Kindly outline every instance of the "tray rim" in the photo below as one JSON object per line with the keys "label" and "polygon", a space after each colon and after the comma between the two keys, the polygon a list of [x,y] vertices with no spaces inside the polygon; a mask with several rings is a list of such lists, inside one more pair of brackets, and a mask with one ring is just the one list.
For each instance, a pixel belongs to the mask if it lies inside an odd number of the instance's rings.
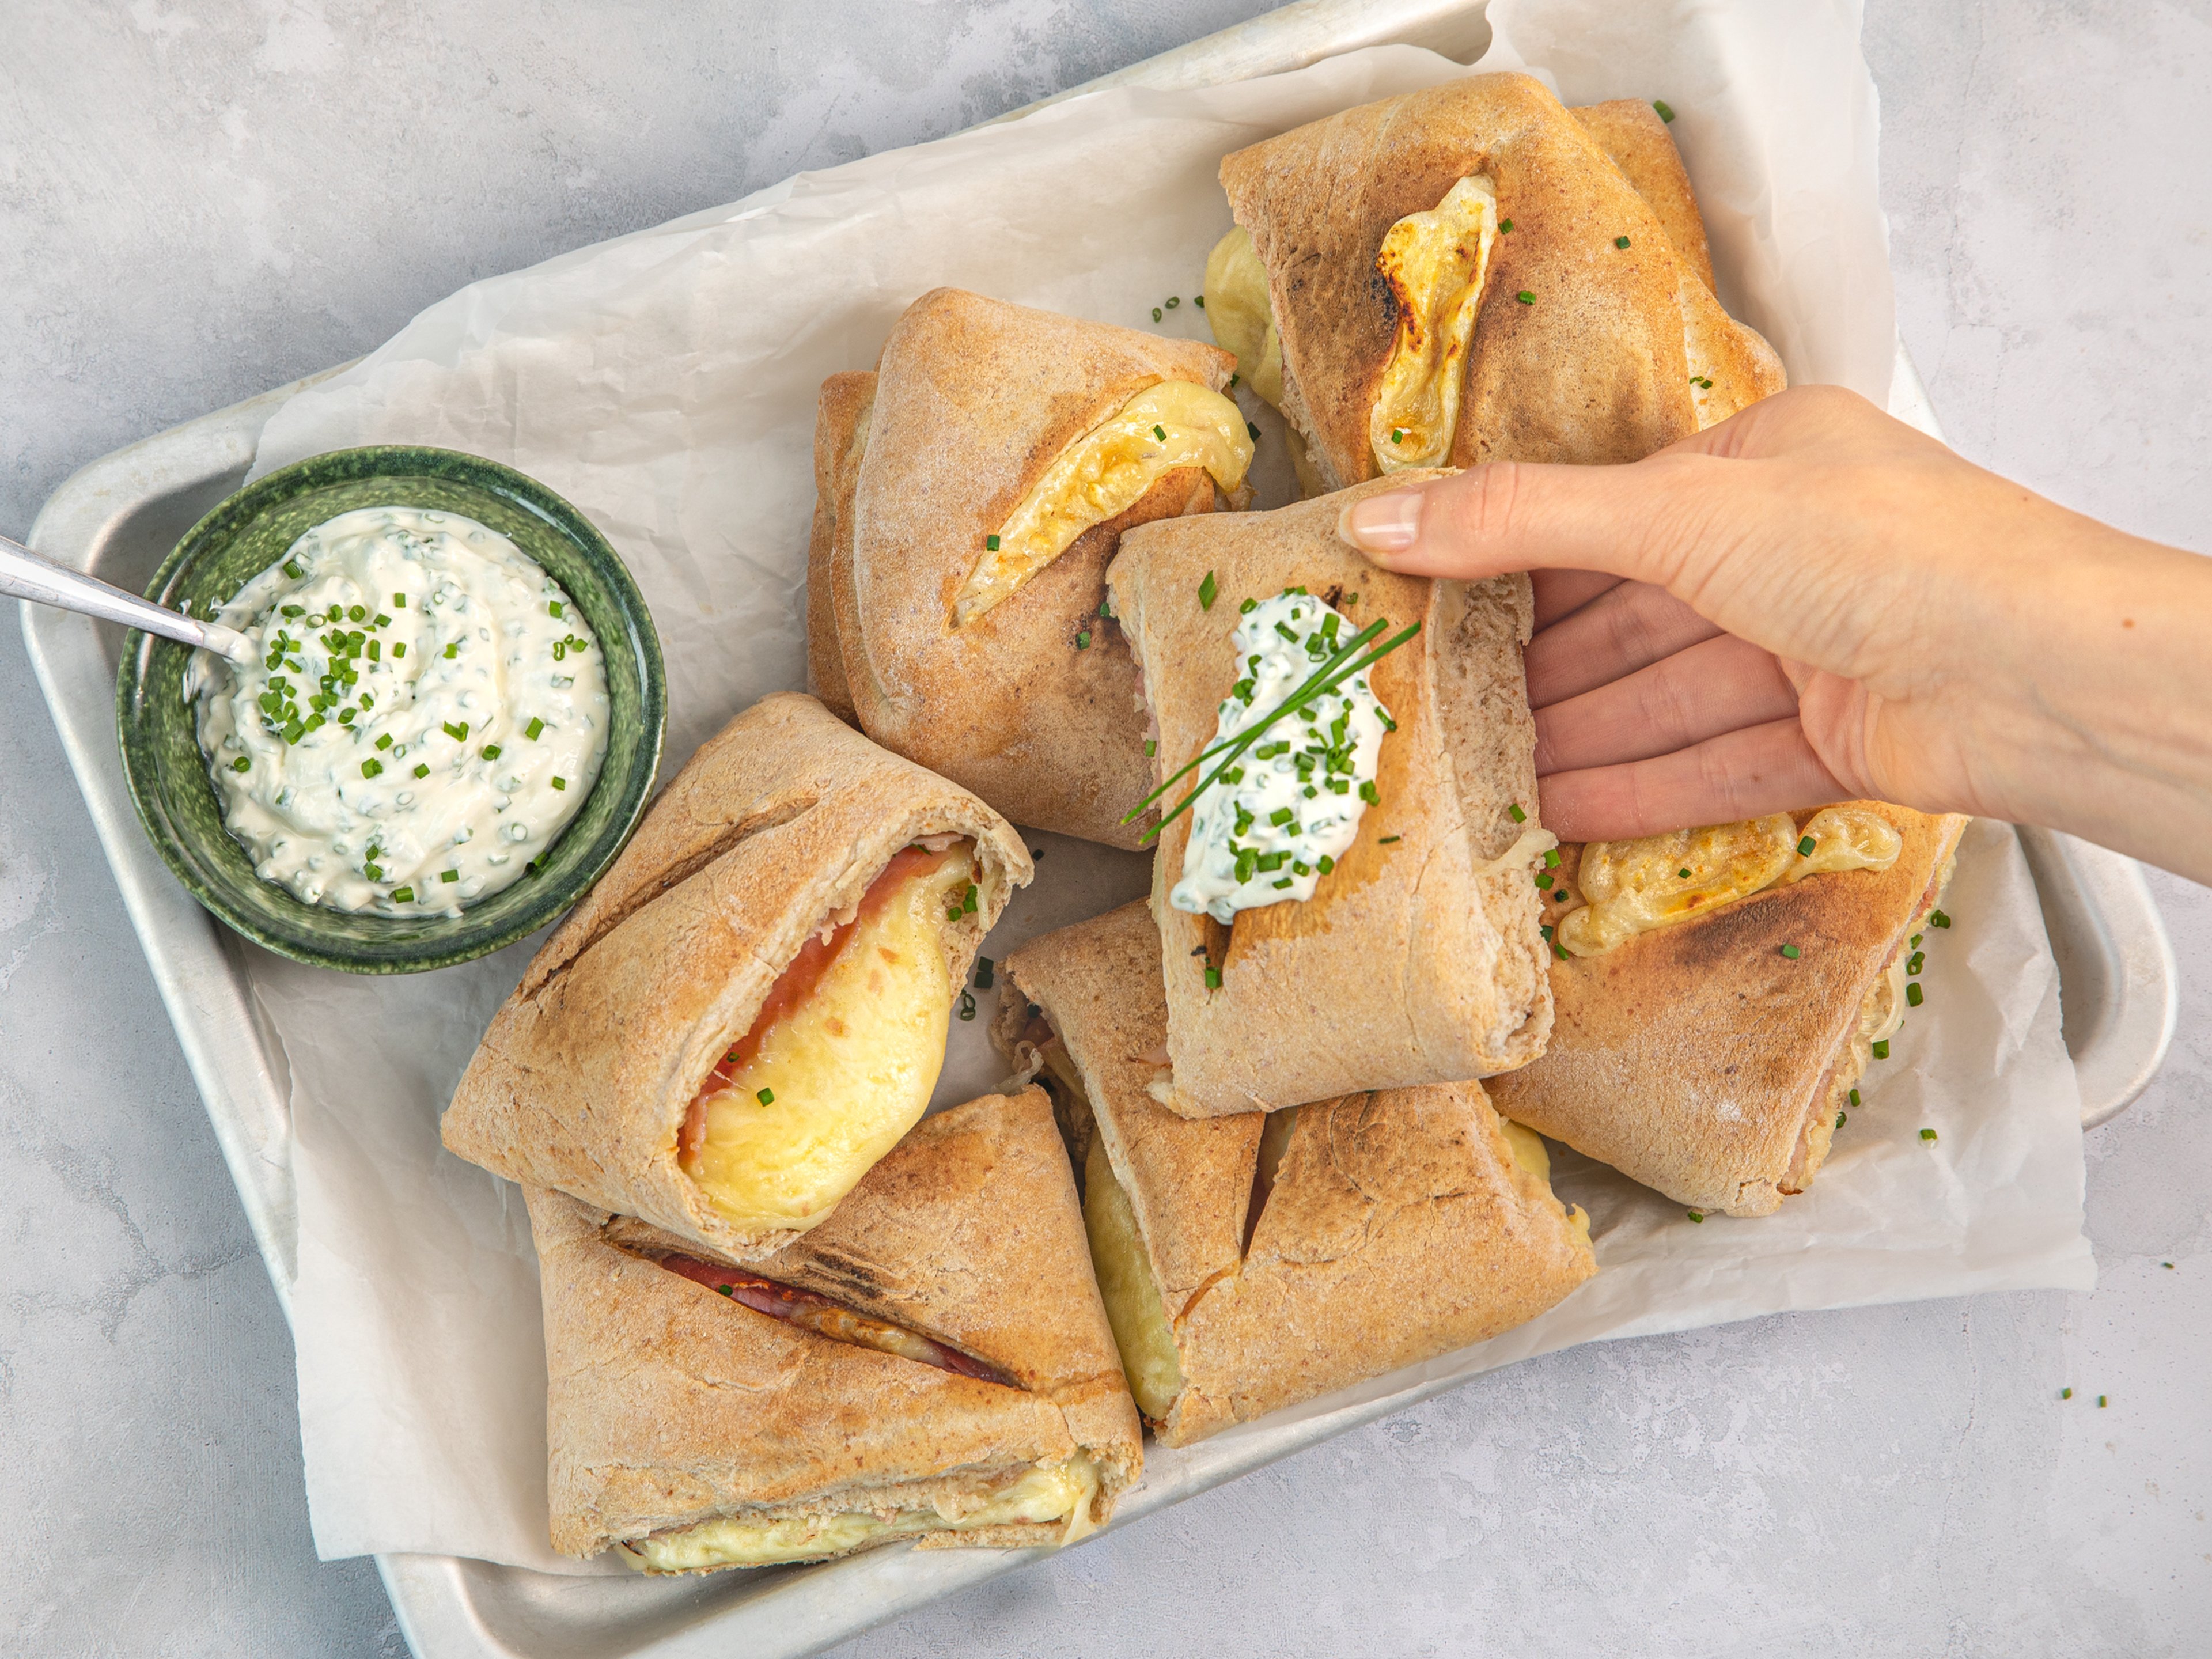
{"label": "tray rim", "polygon": [[[222,1150],[288,1322],[295,1262],[295,1200],[289,1158],[289,1077],[266,1042],[237,951],[167,872],[138,830],[113,738],[113,677],[90,620],[21,604],[25,649]],[[2095,1005],[2066,1035],[2082,1080],[2084,1129],[2114,1117],[2148,1085],[2172,1042],[2178,1010],[2178,975],[2171,945],[2140,866],[2132,860],[2054,831],[2018,828],[2035,879],[2061,959],[2062,984],[2087,976]],[[137,511],[248,469],[262,423],[288,398],[352,366],[350,361],[179,424],[88,462],[62,483],[42,506],[27,540],[40,552],[78,568]],[[1478,44],[1486,0],[1432,0],[1383,9],[1353,0],[1300,0],[1291,5],[998,117],[1002,121],[1108,85],[1201,85],[1296,68],[1335,52],[1385,41]],[[526,1571],[449,1557],[388,1553],[374,1558],[411,1652],[435,1659],[518,1652],[481,1617],[465,1582],[473,1571]],[[1449,1387],[1454,1378],[1294,1425],[1169,1503]],[[768,1598],[737,1602],[627,1651],[666,1654],[725,1649],[744,1619],[775,1611]],[[940,1591],[882,1599],[864,1615],[777,1631],[774,1651],[810,1652],[935,1598]],[[1889,405],[1892,414],[1942,437],[1919,374],[1900,338]],[[1027,1555],[992,1552],[969,1583],[1019,1565]]]}

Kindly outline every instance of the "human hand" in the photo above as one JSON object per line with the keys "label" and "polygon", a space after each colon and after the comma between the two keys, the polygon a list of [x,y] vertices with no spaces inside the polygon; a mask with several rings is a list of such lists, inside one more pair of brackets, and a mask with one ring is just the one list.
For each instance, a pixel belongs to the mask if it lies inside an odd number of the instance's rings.
{"label": "human hand", "polygon": [[2203,878],[2212,869],[2212,561],[2118,532],[1985,471],[1844,391],[1814,386],[1786,392],[1633,465],[1584,467],[1503,462],[1353,503],[1340,532],[1378,564],[1408,574],[1475,578],[1527,568],[1536,584],[1538,629],[1527,654],[1545,823],[1567,840],[1620,838],[1860,797],[2064,827]]}

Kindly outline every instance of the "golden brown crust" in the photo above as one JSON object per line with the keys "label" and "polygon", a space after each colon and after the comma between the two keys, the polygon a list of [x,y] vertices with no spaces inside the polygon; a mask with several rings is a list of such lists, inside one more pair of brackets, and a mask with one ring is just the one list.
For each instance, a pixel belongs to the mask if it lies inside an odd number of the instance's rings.
{"label": "golden brown crust", "polygon": [[1662,226],[1669,242],[1709,291],[1717,289],[1705,229],[1691,183],[1668,125],[1650,103],[1640,100],[1619,100],[1572,109],[1569,112],[1585,127]]}
{"label": "golden brown crust", "polygon": [[[1358,626],[1387,617],[1395,629],[1419,619],[1425,631],[1376,665],[1370,681],[1399,728],[1383,739],[1377,781],[1382,801],[1364,812],[1355,844],[1307,901],[1244,910],[1230,928],[1170,907],[1167,896],[1182,872],[1190,814],[1179,815],[1158,836],[1152,906],[1162,935],[1176,1110],[1196,1117],[1277,1108],[1352,1091],[1454,1081],[1522,1065],[1540,1051],[1551,1020],[1535,896],[1526,869],[1484,870],[1522,838],[1508,809],[1534,810],[1534,737],[1520,656],[1534,614],[1525,576],[1470,584],[1435,582],[1382,573],[1341,544],[1334,528],[1348,493],[1265,514],[1228,514],[1146,526],[1129,534],[1108,577],[1115,608],[1133,642],[1158,725],[1160,775],[1169,775],[1214,740],[1218,709],[1237,675],[1231,640],[1241,602],[1302,585],[1318,596],[1358,594],[1343,607]],[[1209,611],[1199,593],[1212,570],[1220,597]],[[1223,984],[1209,991],[1204,979],[1209,949]],[[1193,777],[1163,799],[1180,801]]]}
{"label": "golden brown crust", "polygon": [[1726,317],[1656,215],[1587,130],[1532,77],[1503,73],[1474,76],[1344,112],[1229,155],[1219,171],[1233,212],[1266,265],[1286,367],[1285,416],[1307,439],[1325,483],[1333,489],[1378,475],[1369,438],[1369,416],[1395,338],[1395,301],[1374,272],[1383,235],[1402,216],[1433,209],[1461,177],[1488,176],[1510,231],[1497,237],[1477,318],[1451,462],[1457,466],[1503,459],[1583,463],[1631,462],[1698,429],[1692,374],[1715,380],[1705,399],[1709,423],[1782,386],[1778,361],[1755,332]]}
{"label": "golden brown crust", "polygon": [[1553,962],[1551,975],[1556,1012],[1550,1046],[1540,1060],[1491,1085],[1498,1110],[1686,1205],[1743,1216],[1771,1213],[1816,1171],[1832,1121],[1832,1093],[1850,1087],[1867,1056],[1854,1039],[1869,994],[1929,907],[1967,820],[1923,815],[1883,803],[1861,802],[1899,829],[1904,849],[1889,871],[1832,873],[1765,891],[1693,920],[1643,933],[1604,954]]}
{"label": "golden brown crust", "polygon": [[[988,1097],[927,1119],[872,1171],[822,1227],[757,1266],[764,1276],[828,1293],[873,1316],[892,1319],[990,1362],[1023,1387],[985,1382],[844,1342],[753,1311],[622,1246],[616,1218],[555,1192],[526,1188],[541,1265],[549,1367],[549,1491],[554,1547],[575,1555],[723,1515],[869,1508],[894,1486],[947,1485],[1090,1453],[1102,1474],[1091,1518],[1101,1524],[1141,1468],[1139,1431],[1088,1263],[1080,1218],[1048,1102],[1033,1089],[1013,1097]],[[1002,1529],[923,1534],[937,1544],[1000,1545]],[[1056,1542],[1057,1528],[1022,1528],[1022,1542]]]}
{"label": "golden brown crust", "polygon": [[895,326],[879,362],[875,404],[850,515],[855,526],[836,608],[845,668],[861,724],[876,740],[965,786],[1018,822],[1132,848],[1144,827],[1119,822],[1147,789],[1135,670],[1120,629],[1099,614],[1104,569],[1126,528],[1164,517],[1212,509],[1216,489],[1202,468],[1168,472],[1128,511],[1088,531],[1005,602],[962,628],[952,625],[954,600],[994,533],[1063,448],[1147,386],[1174,378],[1221,390],[1234,373],[1234,357],[1212,347],[1047,313],[944,288],[921,296]]}
{"label": "golden brown crust", "polygon": [[[1041,1008],[1078,1062],[1110,1163],[1134,1208],[1174,1333],[1185,1387],[1159,1431],[1164,1443],[1182,1445],[1234,1424],[1496,1334],[1548,1310],[1595,1270],[1590,1244],[1542,1181],[1515,1164],[1497,1118],[1475,1083],[1362,1095],[1300,1108],[1247,1250],[1244,1244],[1262,1114],[1187,1121],[1164,1109],[1149,1095],[1146,1055],[1157,1050],[1167,1029],[1158,933],[1141,902],[1030,942],[1003,964],[1012,985]],[[994,1036],[1006,1047],[1026,1011],[1011,1000]]]}
{"label": "golden brown crust", "polygon": [[871,371],[834,374],[823,381],[818,398],[813,459],[817,500],[810,536],[807,586],[808,690],[843,721],[859,724],[847,678],[836,628],[832,572],[842,534],[848,562],[852,527],[850,507],[863,443],[854,442],[865,430],[874,394],[876,376]]}
{"label": "golden brown crust", "polygon": [[677,1161],[676,1137],[691,1102],[716,1060],[746,1031],[782,968],[827,918],[854,902],[898,849],[922,837],[951,833],[973,840],[981,869],[977,911],[945,928],[948,968],[957,986],[1013,888],[1030,880],[1031,862],[1013,829],[972,795],[875,746],[802,694],[776,694],[753,706],[702,748],[657,800],[620,860],[537,955],[471,1060],[441,1126],[448,1149],[512,1180],[561,1189],[606,1210],[641,1218],[731,1261],[752,1260],[793,1235],[744,1233],[721,1217]]}

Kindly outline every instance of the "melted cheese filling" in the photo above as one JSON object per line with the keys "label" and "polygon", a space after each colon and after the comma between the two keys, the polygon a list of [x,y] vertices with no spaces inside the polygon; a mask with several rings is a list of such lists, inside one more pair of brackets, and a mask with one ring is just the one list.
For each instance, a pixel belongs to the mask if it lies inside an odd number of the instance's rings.
{"label": "melted cheese filling", "polygon": [[1270,296],[1266,270],[1246,229],[1237,226],[1218,241],[1208,256],[1203,278],[1206,315],[1217,343],[1237,356],[1240,374],[1259,397],[1279,412],[1284,397],[1282,346]]}
{"label": "melted cheese filling", "polygon": [[1385,234],[1375,264],[1398,302],[1397,335],[1370,419],[1370,446],[1382,472],[1448,464],[1459,414],[1464,366],[1498,227],[1496,193],[1489,179],[1474,175],[1458,180],[1434,210],[1402,217]]}
{"label": "melted cheese filling", "polygon": [[704,1125],[695,1146],[679,1149],[679,1163],[723,1217],[744,1230],[803,1229],[817,1224],[923,1115],[942,1066],[956,988],[947,965],[944,934],[973,877],[972,848],[965,847],[895,885],[883,903],[865,902],[813,988],[760,1030],[754,1053],[702,1099]]}
{"label": "melted cheese filling", "polygon": [[1060,1544],[1073,1542],[1096,1528],[1090,1517],[1098,1484],[1096,1465],[1080,1451],[1060,1464],[1036,1466],[997,1490],[939,1498],[931,1505],[773,1518],[720,1517],[617,1546],[628,1565],[647,1573],[690,1572],[730,1566],[758,1566],[818,1559],[896,1538],[944,1530],[960,1532],[1008,1524],[1067,1522]]}
{"label": "melted cheese filling", "polygon": [[963,627],[1003,603],[1087,530],[1132,507],[1162,476],[1178,468],[1202,466],[1225,493],[1241,487],[1254,451],[1242,412],[1231,399],[1196,383],[1167,380],[1140,392],[1108,420],[1072,441],[1056,458],[988,544],[956,601],[954,624]]}
{"label": "melted cheese filling", "polygon": [[[1549,1193],[1550,1167],[1548,1148],[1539,1133],[1513,1120],[1501,1117],[1499,1121],[1516,1165],[1540,1181]],[[1587,1212],[1579,1205],[1565,1206],[1568,1221],[1587,1239],[1591,1224]]]}
{"label": "melted cheese filling", "polygon": [[1112,1170],[1102,1139],[1094,1138],[1085,1163],[1084,1211],[1086,1231],[1098,1285],[1131,1391],[1142,1414],[1156,1423],[1166,1420],[1184,1385],[1173,1334],[1132,1205]]}
{"label": "melted cheese filling", "polygon": [[1790,813],[1624,842],[1589,843],[1583,851],[1576,884],[1583,904],[1563,915],[1555,935],[1562,948],[1577,956],[1601,955],[1642,933],[1687,920],[1766,889],[1820,874],[1892,866],[1902,851],[1902,837],[1887,820],[1864,806],[1831,806],[1818,812],[1800,832]]}

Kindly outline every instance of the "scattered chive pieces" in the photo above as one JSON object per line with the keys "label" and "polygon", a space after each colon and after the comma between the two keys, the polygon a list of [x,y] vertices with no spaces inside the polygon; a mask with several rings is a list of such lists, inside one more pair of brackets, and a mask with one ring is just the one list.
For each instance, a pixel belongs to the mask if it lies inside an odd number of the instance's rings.
{"label": "scattered chive pieces", "polygon": [[348,608],[347,616],[349,620],[358,622],[365,620],[368,615],[364,606],[356,605]]}
{"label": "scattered chive pieces", "polygon": [[1906,988],[1906,1000],[1909,1006],[1915,1007],[1922,1006],[1924,1000],[1924,994],[1921,984],[1916,981],[1908,982]]}
{"label": "scattered chive pieces", "polygon": [[1911,975],[1917,975],[1921,973],[1924,962],[1924,952],[1915,951],[1907,962],[1907,973]]}
{"label": "scattered chive pieces", "polygon": [[413,775],[419,780],[427,777],[429,774],[430,769],[427,763],[419,763],[413,770]]}
{"label": "scattered chive pieces", "polygon": [[380,736],[374,746],[380,750],[388,750],[392,745],[393,740],[389,732]]}
{"label": "scattered chive pieces", "polygon": [[2170,1269],[2173,1268],[2174,1265],[2171,1261],[2162,1261],[2160,1265],[2164,1268]]}
{"label": "scattered chive pieces", "polygon": [[250,759],[242,754],[231,763],[231,768],[234,772],[242,773],[248,771],[251,765]]}
{"label": "scattered chive pieces", "polygon": [[380,611],[373,620],[372,626],[380,629],[391,623],[392,619],[389,614]]}
{"label": "scattered chive pieces", "polygon": [[975,885],[971,883],[967,887],[961,902],[961,909],[963,914],[974,914],[977,908],[977,897],[978,890]]}
{"label": "scattered chive pieces", "polygon": [[986,990],[992,988],[994,980],[994,971],[993,959],[979,956],[977,959],[975,983],[976,988]]}
{"label": "scattered chive pieces", "polygon": [[1509,234],[1512,231],[1514,222],[1509,218],[1501,221],[1498,227],[1500,234]]}
{"label": "scattered chive pieces", "polygon": [[1170,309],[1176,308],[1180,303],[1180,296],[1170,296],[1165,302],[1166,308]]}
{"label": "scattered chive pieces", "polygon": [[468,722],[443,722],[442,728],[447,734],[457,741],[465,741],[469,729]]}
{"label": "scattered chive pieces", "polygon": [[1940,909],[1931,911],[1929,920],[1930,926],[1938,928],[1949,928],[1952,925],[1952,920],[1946,913]]}
{"label": "scattered chive pieces", "polygon": [[1856,1108],[1862,1103],[1860,1091],[1855,1088],[1850,1091],[1848,1098],[1850,1105]]}
{"label": "scattered chive pieces", "polygon": [[1403,838],[1398,835],[1393,835],[1378,838],[1377,845],[1389,845],[1399,842]]}
{"label": "scattered chive pieces", "polygon": [[1194,296],[1194,303],[1196,307],[1203,309],[1206,304],[1205,296],[1201,294]]}
{"label": "scattered chive pieces", "polygon": [[560,600],[548,601],[547,610],[549,616],[556,619],[562,619],[564,614],[563,606]]}
{"label": "scattered chive pieces", "polygon": [[1325,876],[1332,872],[1335,866],[1333,857],[1324,854],[1319,859],[1317,867],[1319,873]]}
{"label": "scattered chive pieces", "polygon": [[1631,246],[1630,238],[1624,234],[1614,239],[1615,248],[1626,250]]}
{"label": "scattered chive pieces", "polygon": [[1887,1060],[1890,1054],[1890,1042],[1886,1039],[1873,1043],[1871,1049],[1873,1058],[1879,1060]]}
{"label": "scattered chive pieces", "polygon": [[734,1299],[734,1290],[732,1286],[724,1283],[714,1287],[718,1293]]}
{"label": "scattered chive pieces", "polygon": [[458,642],[448,642],[442,655],[448,659],[457,659],[458,650]]}
{"label": "scattered chive pieces", "polygon": [[1662,122],[1670,123],[1676,118],[1674,110],[1663,100],[1654,100],[1652,105],[1653,110],[1661,116]]}
{"label": "scattered chive pieces", "polygon": [[459,872],[454,869],[449,869],[441,872],[440,879],[445,883],[454,883],[459,880]]}
{"label": "scattered chive pieces", "polygon": [[1380,801],[1379,787],[1372,781],[1361,782],[1357,792],[1362,799],[1369,805],[1379,805]]}
{"label": "scattered chive pieces", "polygon": [[1780,953],[1785,959],[1798,960],[1801,955],[1800,948],[1793,944],[1786,944],[1780,947]]}
{"label": "scattered chive pieces", "polygon": [[295,561],[289,559],[283,562],[283,568],[288,576],[296,580],[301,579],[305,573],[301,567]]}
{"label": "scattered chive pieces", "polygon": [[551,786],[556,790],[565,791],[567,785],[567,781],[563,776],[556,775],[550,778]]}
{"label": "scattered chive pieces", "polygon": [[1919,1131],[1919,1138],[1924,1142],[1936,1142],[1938,1139],[1937,1131],[1932,1128],[1923,1128]]}
{"label": "scattered chive pieces", "polygon": [[1839,1109],[1833,1126],[1835,1130],[1840,1130],[1846,1121],[1847,1115],[1844,1111]]}
{"label": "scattered chive pieces", "polygon": [[412,886],[403,886],[394,890],[391,896],[395,902],[403,903],[413,902],[415,896]]}
{"label": "scattered chive pieces", "polygon": [[485,760],[497,760],[502,752],[499,744],[486,744],[480,752]]}
{"label": "scattered chive pieces", "polygon": [[2108,1396],[2101,1394],[2097,1397],[2097,1404],[2100,1408],[2106,1408],[2108,1402]]}
{"label": "scattered chive pieces", "polygon": [[1542,856],[1544,867],[1547,869],[1557,869],[1560,863],[1560,860],[1556,849],[1547,849]]}
{"label": "scattered chive pieces", "polygon": [[1145,744],[1145,752],[1147,757],[1154,757],[1157,754],[1157,740],[1147,738]]}
{"label": "scattered chive pieces", "polygon": [[544,726],[542,719],[533,717],[526,729],[526,736],[532,740],[537,740],[540,736]]}
{"label": "scattered chive pieces", "polygon": [[1911,937],[1908,942],[1910,948],[1917,951],[1921,946],[1924,935],[1917,933]]}
{"label": "scattered chive pieces", "polygon": [[1218,594],[1218,586],[1215,573],[1209,569],[1200,586],[1199,597],[1202,611],[1209,611]]}
{"label": "scattered chive pieces", "polygon": [[1797,853],[1802,857],[1809,857],[1816,844],[1815,838],[1805,835],[1797,843]]}
{"label": "scattered chive pieces", "polygon": [[406,645],[403,642],[395,642],[393,646],[393,654],[396,659],[404,659],[406,653]]}
{"label": "scattered chive pieces", "polygon": [[2074,1393],[2070,1387],[2065,1387],[2060,1392],[2060,1399],[2064,1400],[2070,1400]]}
{"label": "scattered chive pieces", "polygon": [[1525,823],[1527,815],[1522,807],[1516,803],[1510,805],[1507,809],[1508,815],[1512,821],[1517,823]]}
{"label": "scattered chive pieces", "polygon": [[1549,890],[1553,884],[1553,878],[1547,872],[1538,872],[1534,878],[1534,885],[1540,890]]}
{"label": "scattered chive pieces", "polygon": [[1239,611],[1240,615],[1249,614],[1256,608],[1258,602],[1255,599],[1248,598],[1240,605]]}
{"label": "scattered chive pieces", "polygon": [[1101,618],[1112,619],[1113,616],[1109,599],[1102,599],[1097,613]]}
{"label": "scattered chive pieces", "polygon": [[1157,323],[1163,319],[1163,309],[1158,307],[1153,307],[1152,310],[1152,319]]}
{"label": "scattered chive pieces", "polygon": [[1001,538],[996,534],[987,535],[986,541],[987,550],[994,551],[1000,550],[1001,544]]}
{"label": "scattered chive pieces", "polygon": [[366,779],[372,779],[380,775],[383,770],[382,763],[373,757],[362,762],[361,769],[362,776]]}
{"label": "scattered chive pieces", "polygon": [[958,1018],[964,1022],[969,1022],[975,1018],[977,1010],[977,1005],[971,992],[963,988],[961,994],[957,1012]]}
{"label": "scattered chive pieces", "polygon": [[1678,869],[1677,875],[1678,879],[1689,880],[1692,876],[1692,872],[1687,867]]}
{"label": "scattered chive pieces", "polygon": [[1091,635],[1088,629],[1078,633],[1076,639],[1076,648],[1079,650],[1088,649],[1091,641]]}
{"label": "scattered chive pieces", "polygon": [[1209,964],[1203,971],[1204,982],[1206,988],[1212,990],[1221,988],[1222,976],[1219,969]]}
{"label": "scattered chive pieces", "polygon": [[1394,428],[1391,434],[1391,441],[1395,444],[1402,444],[1403,428]]}
{"label": "scattered chive pieces", "polygon": [[1533,306],[1536,298],[1532,292],[1528,290],[1522,290],[1516,295],[1516,301],[1524,305]]}
{"label": "scattered chive pieces", "polygon": [[1248,434],[1251,441],[1256,443],[1261,436],[1260,429],[1255,422],[1247,422]]}
{"label": "scattered chive pieces", "polygon": [[770,1088],[763,1087],[757,1092],[757,1100],[764,1106],[773,1104],[775,1100],[774,1091]]}
{"label": "scattered chive pieces", "polygon": [[1166,434],[1163,426],[1156,424],[1153,429],[1156,441],[1163,442],[1166,441]]}
{"label": "scattered chive pieces", "polygon": [[1562,961],[1567,960],[1567,953],[1555,938],[1551,943],[1551,949],[1556,958]]}
{"label": "scattered chive pieces", "polygon": [[1702,1211],[1695,1209],[1691,1209],[1686,1211],[1687,1218],[1694,1223],[1702,1224],[1705,1218]]}

